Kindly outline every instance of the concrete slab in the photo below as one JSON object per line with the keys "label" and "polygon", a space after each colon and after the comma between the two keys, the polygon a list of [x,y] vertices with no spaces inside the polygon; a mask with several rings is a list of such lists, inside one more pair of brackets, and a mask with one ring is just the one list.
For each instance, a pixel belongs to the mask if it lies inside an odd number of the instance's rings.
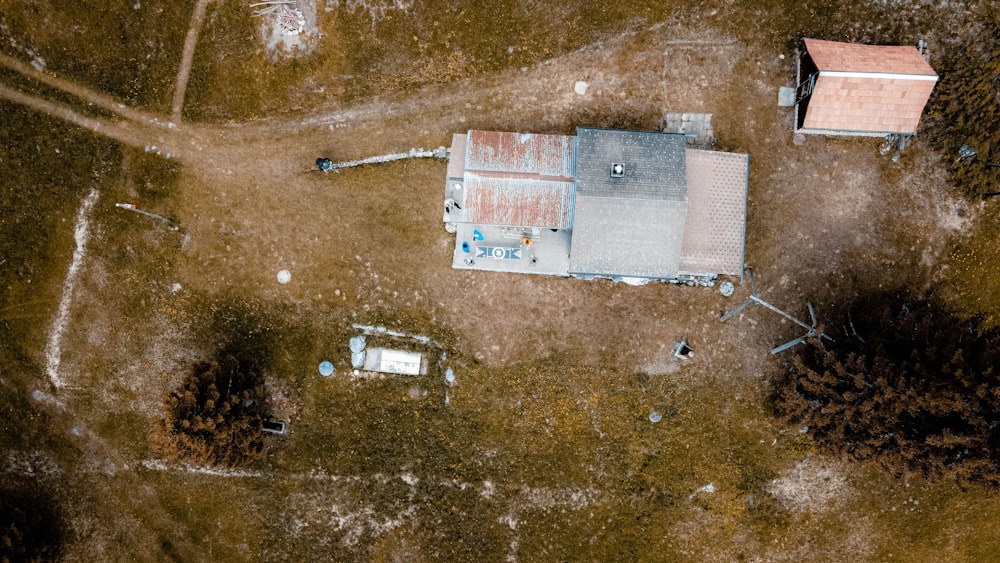
{"label": "concrete slab", "polygon": [[465,196],[464,182],[460,179],[449,178],[446,184],[444,206],[442,220],[447,223],[451,223],[464,222],[468,220],[466,216],[465,207],[466,203]]}
{"label": "concrete slab", "polygon": [[795,104],[795,88],[783,86],[779,88],[778,99],[778,103],[779,107],[793,107]]}
{"label": "concrete slab", "polygon": [[456,242],[452,267],[458,269],[568,276],[571,231],[546,229],[481,225],[463,223],[457,225]]}
{"label": "concrete slab", "polygon": [[663,132],[684,134],[687,138],[688,146],[712,147],[715,143],[714,131],[711,124],[712,114],[704,113],[667,113],[661,120],[661,128]]}

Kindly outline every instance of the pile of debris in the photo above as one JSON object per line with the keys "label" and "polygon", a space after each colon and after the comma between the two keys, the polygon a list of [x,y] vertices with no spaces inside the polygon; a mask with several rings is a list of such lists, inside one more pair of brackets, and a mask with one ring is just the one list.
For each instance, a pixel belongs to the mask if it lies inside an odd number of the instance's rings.
{"label": "pile of debris", "polygon": [[303,12],[298,8],[295,0],[267,0],[249,5],[253,8],[261,7],[253,13],[256,15],[264,17],[273,16],[276,20],[282,34],[287,36],[300,34],[304,31],[306,22]]}

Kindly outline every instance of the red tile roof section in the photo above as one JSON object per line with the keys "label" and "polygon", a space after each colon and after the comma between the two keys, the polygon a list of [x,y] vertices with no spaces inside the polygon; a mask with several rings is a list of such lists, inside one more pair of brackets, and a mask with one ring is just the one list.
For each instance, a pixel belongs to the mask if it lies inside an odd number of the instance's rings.
{"label": "red tile roof section", "polygon": [[686,149],[686,165],[688,208],[681,254],[680,271],[695,274],[712,273],[742,276],[744,264],[745,232],[747,209],[747,186],[749,171],[749,157],[745,154],[730,153],[693,149]]}
{"label": "red tile roof section", "polygon": [[806,39],[804,42],[808,53],[820,71],[836,71],[882,73],[936,76],[935,72],[914,46],[879,46]]}
{"label": "red tile roof section", "polygon": [[826,76],[821,73],[817,80],[809,101],[802,129],[836,130],[840,131],[912,133],[916,131],[921,114],[936,82],[928,80]]}

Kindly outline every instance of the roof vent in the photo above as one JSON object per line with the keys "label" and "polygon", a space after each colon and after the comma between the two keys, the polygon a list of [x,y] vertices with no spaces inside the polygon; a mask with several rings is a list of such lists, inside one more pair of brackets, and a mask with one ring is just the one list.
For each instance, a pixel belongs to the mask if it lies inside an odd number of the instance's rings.
{"label": "roof vent", "polygon": [[625,175],[625,168],[624,164],[620,163],[612,163],[610,172],[611,178],[623,178]]}

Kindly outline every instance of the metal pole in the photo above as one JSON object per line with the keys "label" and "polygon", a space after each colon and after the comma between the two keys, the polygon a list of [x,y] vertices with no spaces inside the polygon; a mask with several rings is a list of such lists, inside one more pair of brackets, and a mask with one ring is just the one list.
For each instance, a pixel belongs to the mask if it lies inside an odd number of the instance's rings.
{"label": "metal pole", "polygon": [[753,302],[754,302],[753,298],[750,298],[732,310],[723,315],[720,319],[720,322],[724,322],[741,311]]}
{"label": "metal pole", "polygon": [[771,350],[771,354],[775,355],[783,351],[793,347],[804,342],[809,337],[813,336],[813,334],[807,334],[807,335],[800,337],[779,346]]}
{"label": "metal pole", "polygon": [[137,208],[135,204],[125,203],[115,203],[116,207],[132,211],[167,223],[171,226],[171,230],[178,230],[179,228],[174,221],[165,217],[148,212]]}
{"label": "metal pole", "polygon": [[767,302],[756,296],[751,296],[751,299],[787,319],[808,330],[815,328],[795,318]]}

